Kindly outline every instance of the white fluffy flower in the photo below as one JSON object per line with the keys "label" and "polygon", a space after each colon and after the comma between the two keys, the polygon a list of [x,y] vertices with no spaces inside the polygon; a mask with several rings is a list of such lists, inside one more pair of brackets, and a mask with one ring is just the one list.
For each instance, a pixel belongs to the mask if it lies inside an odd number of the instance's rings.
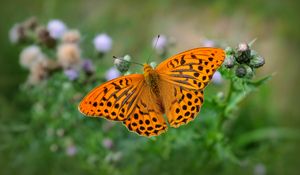
{"label": "white fluffy flower", "polygon": [[111,67],[106,73],[105,77],[107,81],[110,80],[111,80],[120,76],[121,74],[115,67]]}
{"label": "white fluffy flower", "polygon": [[49,20],[47,27],[48,31],[50,32],[50,36],[53,38],[57,39],[61,38],[64,33],[66,32],[67,28],[65,24],[60,20],[55,19],[50,21]]}
{"label": "white fluffy flower", "polygon": [[223,79],[221,73],[218,71],[216,71],[213,76],[212,78],[212,82],[215,84],[217,84],[217,85],[222,83],[223,81]]}
{"label": "white fluffy flower", "polygon": [[22,67],[28,68],[32,67],[35,63],[42,61],[46,59],[46,56],[44,55],[39,47],[35,45],[31,45],[33,46],[29,46],[22,50],[21,54],[20,55],[20,63]]}
{"label": "white fluffy flower", "polygon": [[159,39],[158,37],[153,38],[152,45],[155,49],[158,52],[156,53],[162,54],[166,49],[168,44],[168,40],[166,36],[164,35],[160,35]]}
{"label": "white fluffy flower", "polygon": [[96,50],[102,53],[105,53],[111,50],[112,46],[112,41],[111,37],[104,33],[102,34],[100,34],[95,37],[93,41],[94,46]]}

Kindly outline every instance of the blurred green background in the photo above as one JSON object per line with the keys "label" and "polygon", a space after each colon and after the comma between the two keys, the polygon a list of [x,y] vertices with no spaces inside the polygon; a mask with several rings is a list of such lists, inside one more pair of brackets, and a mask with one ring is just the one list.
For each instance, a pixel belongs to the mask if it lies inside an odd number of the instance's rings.
{"label": "blurred green background", "polygon": [[[233,46],[242,41],[250,42],[253,38],[258,38],[253,48],[266,58],[266,64],[258,73],[257,77],[274,73],[273,78],[257,92],[249,96],[241,106],[240,117],[244,120],[254,120],[259,123],[267,118],[269,123],[262,122],[262,125],[275,125],[282,128],[291,128],[298,129],[300,124],[299,111],[299,73],[300,37],[299,2],[290,0],[244,1],[233,0],[229,1],[175,1],[169,0],[161,1],[157,0],[147,1],[130,0],[126,1],[119,0],[103,1],[92,0],[88,1],[80,0],[65,1],[51,0],[21,0],[2,0],[0,8],[1,21],[0,36],[0,132],[0,174],[102,174],[99,167],[86,168],[77,157],[66,158],[49,151],[48,147],[38,149],[25,138],[27,130],[21,132],[13,126],[23,126],[30,122],[30,115],[31,101],[27,101],[20,93],[20,85],[26,80],[27,72],[19,66],[19,55],[21,48],[13,45],[9,42],[8,33],[14,23],[22,21],[31,16],[35,16],[42,22],[46,23],[51,19],[60,19],[66,23],[69,28],[76,28],[80,30],[87,44],[86,49],[92,49],[92,42],[88,45],[96,33],[107,32],[113,39],[114,44],[109,56],[129,53],[136,58],[145,58],[151,51],[151,42],[153,37],[158,34],[164,34],[176,38],[176,46],[171,49],[170,53],[174,54],[180,51],[199,46],[201,39],[207,38],[221,41]],[[252,166],[246,166],[228,163],[225,168],[220,166],[211,166],[201,169],[191,166],[183,166],[194,173],[205,174],[257,174],[253,167],[263,164],[265,168],[265,174],[299,174],[299,139],[280,139],[278,144],[270,150],[266,149],[252,157]],[[137,174],[153,172],[164,174],[168,174],[168,168],[175,172],[180,169],[185,160],[168,159],[165,163],[170,165],[160,171],[150,164],[156,165],[154,156],[150,158],[148,163],[146,155],[144,160],[129,160],[147,163],[149,167],[141,171],[130,168],[131,162],[122,163],[121,167],[128,169],[127,174]],[[110,174],[109,170],[103,174]],[[171,160],[175,162],[166,162]],[[185,154],[189,154],[188,150]]]}

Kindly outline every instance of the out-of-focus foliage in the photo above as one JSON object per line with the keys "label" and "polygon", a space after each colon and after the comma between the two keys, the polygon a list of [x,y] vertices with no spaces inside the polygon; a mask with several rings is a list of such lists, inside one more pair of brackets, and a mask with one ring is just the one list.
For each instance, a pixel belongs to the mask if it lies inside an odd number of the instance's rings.
{"label": "out-of-focus foliage", "polygon": [[[293,88],[281,85],[292,80],[296,52],[291,53],[296,45],[300,43],[300,34],[294,28],[300,25],[296,20],[296,13],[291,2],[287,1],[283,4],[276,2],[245,1],[195,2],[150,1],[142,5],[137,1],[130,1],[126,4],[119,1],[103,2],[91,2],[79,1],[61,2],[48,0],[43,2],[37,1],[7,2],[1,13],[8,15],[0,34],[5,39],[9,30],[14,23],[23,21],[27,16],[37,16],[41,27],[37,30],[26,34],[29,40],[23,40],[20,45],[13,45],[1,42],[1,65],[2,72],[0,104],[0,174],[164,174],[297,174],[297,164],[298,160],[294,145],[299,138],[296,118],[297,113],[295,97],[288,101],[286,96],[293,93]],[[122,124],[95,118],[87,118],[78,113],[77,106],[83,95],[106,80],[121,75],[114,67],[112,55],[123,56],[130,53],[133,61],[141,62],[146,61],[151,51],[151,38],[159,33],[166,34],[164,45],[156,48],[157,54],[152,55],[151,61],[159,62],[172,54],[191,47],[219,45],[223,47],[258,38],[252,47],[265,57],[266,65],[254,74],[255,69],[262,64],[261,56],[254,52],[241,52],[241,47],[227,49],[227,61],[220,70],[222,77],[215,77],[215,83],[210,84],[205,91],[205,102],[198,117],[191,123],[176,129],[170,128],[167,133],[155,138],[144,138],[128,131]],[[35,53],[37,60],[45,60],[40,64],[29,64],[25,54],[22,64],[25,69],[19,67],[19,53],[30,44],[36,44],[42,51],[30,46],[28,53]],[[64,39],[57,39],[66,28],[79,30],[79,40],[76,39],[78,33],[74,32]],[[67,25],[62,25],[59,21],[46,25],[48,20],[54,18],[63,20]],[[288,63],[289,69],[282,69],[282,56]],[[45,34],[46,27],[53,29],[53,25],[56,33]],[[131,65],[130,72],[140,72],[139,68]],[[274,74],[271,80],[267,75],[276,72],[281,75]],[[29,71],[34,76],[26,80]],[[26,70],[26,65],[35,66]],[[72,58],[68,59],[68,53],[72,53]],[[284,95],[277,92],[288,91]],[[203,37],[212,37],[215,41]],[[45,72],[45,63],[48,67]]]}

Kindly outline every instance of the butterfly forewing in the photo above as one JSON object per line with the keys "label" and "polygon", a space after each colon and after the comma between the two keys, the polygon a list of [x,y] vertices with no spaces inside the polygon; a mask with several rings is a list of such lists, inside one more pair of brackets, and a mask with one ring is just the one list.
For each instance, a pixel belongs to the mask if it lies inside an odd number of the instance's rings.
{"label": "butterfly forewing", "polygon": [[225,57],[225,53],[222,49],[214,48],[197,48],[187,51],[183,52],[172,57],[159,64],[156,70],[161,76],[160,76],[163,80],[171,83],[178,86],[190,89],[204,89],[205,87],[211,79],[214,73],[220,66],[223,62]]}
{"label": "butterfly forewing", "polygon": [[117,78],[105,83],[94,89],[83,99],[79,105],[79,111],[88,116],[102,116],[110,120],[122,121],[128,118],[134,108],[141,93],[142,86],[144,85],[144,79],[143,75],[139,74],[134,74],[130,75]]}

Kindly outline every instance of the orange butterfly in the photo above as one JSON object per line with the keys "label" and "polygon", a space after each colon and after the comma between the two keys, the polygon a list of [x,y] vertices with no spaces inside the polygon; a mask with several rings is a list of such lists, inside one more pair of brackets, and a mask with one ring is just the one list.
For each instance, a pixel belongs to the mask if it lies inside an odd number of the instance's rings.
{"label": "orange butterfly", "polygon": [[225,54],[223,49],[215,48],[196,48],[178,54],[171,57],[160,64],[154,70],[149,64],[144,64],[144,74],[133,74],[116,78],[101,85],[92,90],[81,102],[78,107],[80,112],[88,116],[93,116],[97,117],[102,116],[107,119],[123,122],[129,130],[137,133],[143,136],[155,136],[159,135],[167,130],[167,123],[163,116],[165,114],[170,126],[176,128],[193,120],[198,114],[203,103],[203,90],[211,79],[214,73],[224,61]]}

